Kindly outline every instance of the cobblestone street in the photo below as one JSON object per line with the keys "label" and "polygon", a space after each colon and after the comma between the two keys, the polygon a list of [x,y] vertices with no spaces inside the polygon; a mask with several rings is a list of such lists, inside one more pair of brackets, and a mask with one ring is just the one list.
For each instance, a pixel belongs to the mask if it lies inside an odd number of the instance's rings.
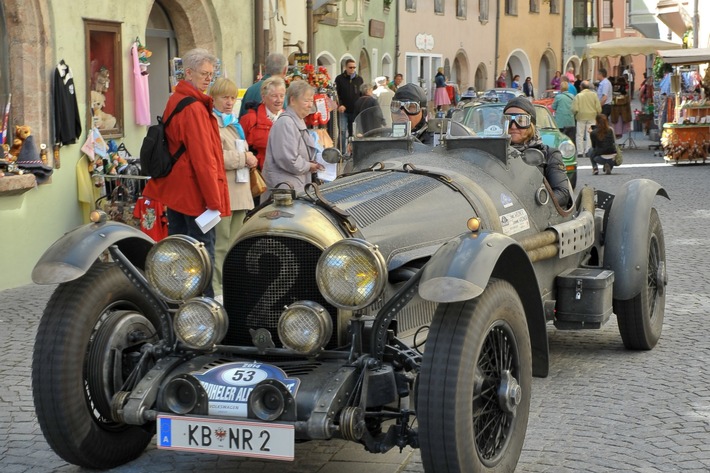
{"label": "cobblestone street", "polygon": [[[653,179],[665,187],[672,200],[656,198],[655,202],[664,228],[669,281],[663,334],[655,349],[643,353],[624,350],[614,315],[600,331],[566,332],[548,327],[551,360],[550,375],[545,379],[534,378],[528,432],[517,472],[705,472],[710,470],[710,375],[707,369],[710,347],[707,329],[710,306],[710,289],[707,275],[710,268],[710,254],[705,247],[710,229],[710,205],[707,200],[708,165],[665,165],[662,158],[653,155],[640,133],[635,133],[639,149],[624,151],[625,163],[610,176],[592,176],[586,158],[580,158],[579,187],[589,184],[613,193],[624,181],[638,177]],[[32,399],[30,373],[32,350],[38,320],[53,288],[31,285],[0,292],[0,469],[4,473],[48,472],[77,472],[83,469],[65,463],[50,450],[36,422]],[[367,454],[360,446],[340,441],[297,444],[295,463],[269,462],[249,459],[159,451],[152,444],[140,458],[112,472],[188,472],[221,471],[334,473],[363,472],[371,473],[424,472],[418,452],[407,449],[382,455]]]}

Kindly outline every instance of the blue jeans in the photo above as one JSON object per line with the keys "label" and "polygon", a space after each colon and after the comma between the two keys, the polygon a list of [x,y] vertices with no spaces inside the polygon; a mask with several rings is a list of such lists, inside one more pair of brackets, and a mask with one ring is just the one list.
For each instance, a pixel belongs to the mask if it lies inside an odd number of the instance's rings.
{"label": "blue jeans", "polygon": [[[168,222],[168,231],[169,235],[180,234],[190,236],[203,243],[208,253],[213,267],[215,263],[215,237],[216,233],[214,227],[204,234],[195,221],[196,217],[189,216],[176,211],[169,208],[167,212]],[[208,277],[208,284],[204,291],[204,295],[208,297],[214,297],[211,273]]]}

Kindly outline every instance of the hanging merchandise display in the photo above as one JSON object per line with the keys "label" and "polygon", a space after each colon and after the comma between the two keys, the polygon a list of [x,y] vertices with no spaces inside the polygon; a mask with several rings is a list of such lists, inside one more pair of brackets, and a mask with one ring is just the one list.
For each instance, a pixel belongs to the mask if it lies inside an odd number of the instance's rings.
{"label": "hanging merchandise display", "polygon": [[81,135],[82,131],[82,127],[77,104],[76,92],[71,69],[62,59],[55,68],[54,81],[54,118],[55,142],[63,145],[74,144]]}
{"label": "hanging merchandise display", "polygon": [[150,64],[148,60],[152,53],[143,46],[138,38],[136,38],[130,49],[133,66],[134,100],[135,107],[134,109],[135,121],[137,125],[149,126],[151,123],[149,84],[149,78],[148,67]]}

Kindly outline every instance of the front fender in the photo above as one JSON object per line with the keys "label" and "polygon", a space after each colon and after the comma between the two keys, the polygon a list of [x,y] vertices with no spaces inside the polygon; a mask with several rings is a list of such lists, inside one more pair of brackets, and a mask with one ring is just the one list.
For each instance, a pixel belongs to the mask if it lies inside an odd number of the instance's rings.
{"label": "front fender", "polygon": [[625,183],[619,192],[614,197],[605,232],[604,257],[604,267],[613,270],[615,274],[613,290],[613,299],[628,300],[636,296],[646,285],[646,260],[648,256],[647,240],[648,228],[653,199],[657,194],[670,199],[666,191],[660,184],[648,179],[635,179]]}
{"label": "front fender", "polygon": [[146,255],[155,242],[152,238],[135,228],[122,223],[111,221],[97,223],[92,223],[80,226],[65,234],[48,248],[34,267],[32,273],[32,280],[37,284],[51,284],[67,282],[76,279],[85,274],[101,253],[115,243],[124,255],[138,268],[143,268]]}
{"label": "front fender", "polygon": [[485,289],[491,277],[503,279],[511,283],[517,291],[525,309],[533,357],[532,362],[533,376],[546,377],[549,371],[549,355],[545,316],[539,287],[533,266],[526,252],[515,240],[501,233],[481,232],[463,234],[442,246],[432,257],[424,268],[419,286],[419,295],[424,299],[440,303],[450,303],[468,300],[479,296]]}

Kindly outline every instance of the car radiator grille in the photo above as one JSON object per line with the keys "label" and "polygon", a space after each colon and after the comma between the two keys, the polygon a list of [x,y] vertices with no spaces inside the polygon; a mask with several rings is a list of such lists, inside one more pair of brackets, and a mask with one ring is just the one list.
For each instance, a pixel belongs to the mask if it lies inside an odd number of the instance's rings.
{"label": "car radiator grille", "polygon": [[322,251],[310,243],[297,239],[274,236],[262,236],[243,240],[232,248],[225,261],[223,271],[224,304],[229,316],[229,328],[223,343],[227,345],[253,346],[249,329],[265,328],[269,331],[276,346],[281,347],[277,332],[278,319],[285,306],[301,300],[309,300],[321,304],[330,314],[333,319],[333,334],[327,348],[337,347],[337,309],[326,302],[320,294],[316,283],[315,274],[316,265]]}

